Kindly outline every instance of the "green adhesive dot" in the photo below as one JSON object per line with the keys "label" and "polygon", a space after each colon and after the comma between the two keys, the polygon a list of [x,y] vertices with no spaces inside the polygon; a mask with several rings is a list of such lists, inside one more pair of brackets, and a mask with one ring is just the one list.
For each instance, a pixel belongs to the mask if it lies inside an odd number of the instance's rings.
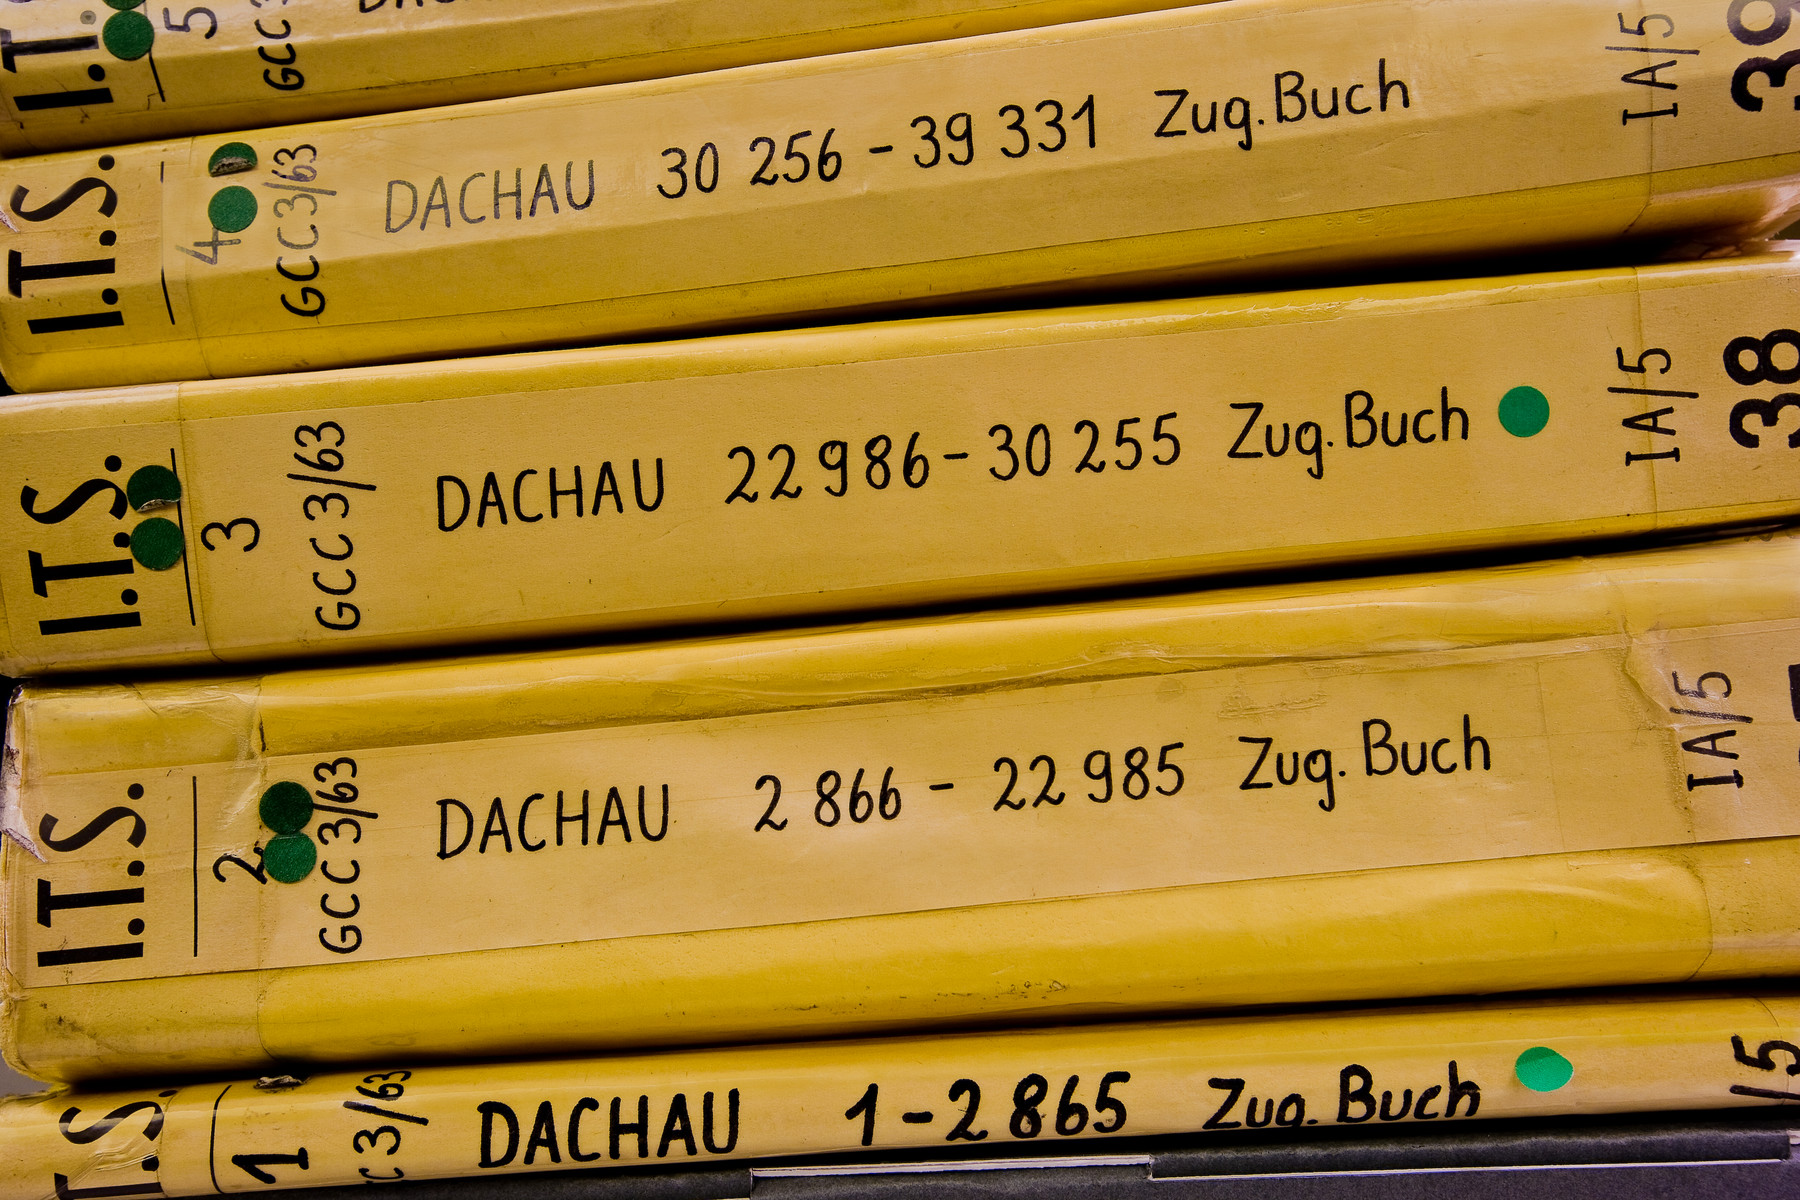
{"label": "green adhesive dot", "polygon": [[120,11],[107,19],[102,28],[101,40],[107,51],[115,57],[127,61],[140,59],[150,51],[154,38],[154,31],[149,19],[137,11]]}
{"label": "green adhesive dot", "polygon": [[106,4],[113,9],[120,11],[127,11],[138,7],[144,0],[105,0]]}
{"label": "green adhesive dot", "polygon": [[144,567],[158,571],[170,569],[181,559],[184,548],[181,529],[173,522],[161,517],[151,517],[141,522],[131,531],[129,544],[133,558]]}
{"label": "green adhesive dot", "polygon": [[181,486],[175,473],[167,467],[153,464],[139,468],[129,477],[126,488],[127,501],[133,510],[142,513],[154,508],[176,503],[181,497]]}
{"label": "green adhesive dot", "polygon": [[1516,1076],[1525,1087],[1538,1092],[1549,1092],[1558,1090],[1569,1082],[1573,1074],[1573,1066],[1571,1062],[1553,1049],[1541,1045],[1526,1050],[1519,1055],[1515,1065]]}
{"label": "green adhesive dot", "polygon": [[209,160],[209,173],[213,178],[252,170],[257,164],[258,159],[255,150],[245,142],[232,142],[221,146],[212,153]]}
{"label": "green adhesive dot", "polygon": [[1499,419],[1504,429],[1514,436],[1524,438],[1533,436],[1544,429],[1549,420],[1549,405],[1546,396],[1539,390],[1530,386],[1523,385],[1510,389],[1501,399],[1498,410]]}
{"label": "green adhesive dot", "polygon": [[307,789],[301,784],[291,781],[281,781],[270,786],[259,800],[259,816],[265,826],[281,834],[292,834],[304,828],[313,815],[313,801]]}
{"label": "green adhesive dot", "polygon": [[257,212],[256,196],[244,186],[233,185],[222,188],[209,201],[207,212],[212,225],[221,232],[234,233],[246,229],[255,219]]}
{"label": "green adhesive dot", "polygon": [[316,848],[311,838],[301,833],[283,833],[270,840],[263,852],[263,864],[269,876],[280,883],[295,883],[304,879],[314,867],[317,857]]}

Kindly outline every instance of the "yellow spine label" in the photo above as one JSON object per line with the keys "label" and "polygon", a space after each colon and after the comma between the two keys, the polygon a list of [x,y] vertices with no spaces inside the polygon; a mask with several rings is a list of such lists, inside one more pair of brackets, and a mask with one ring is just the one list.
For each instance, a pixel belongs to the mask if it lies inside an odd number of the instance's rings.
{"label": "yellow spine label", "polygon": [[1432,550],[1515,544],[1792,516],[1800,505],[1800,460],[1788,446],[1800,284],[1792,258],[1772,256],[1744,262],[1137,306],[425,366],[43,398],[0,413],[0,441],[23,489],[0,505],[0,589],[7,621],[2,666],[20,675],[79,666],[238,659],[627,628],[677,620],[786,615]]}
{"label": "yellow spine label", "polygon": [[66,775],[28,743],[18,815],[46,858],[40,864],[12,847],[7,953],[25,986],[340,963],[1134,891],[1227,880],[1800,834],[1792,796],[1791,662],[1800,662],[1800,622],[1789,620],[1445,652],[1232,668],[950,697],[431,744],[361,746],[352,730],[326,751]]}
{"label": "yellow spine label", "polygon": [[[11,221],[27,232],[8,268],[11,298],[0,305],[0,345],[8,381],[25,390],[346,365],[915,303],[963,293],[1067,289],[1071,284],[1205,278],[1725,227],[1727,240],[1772,223],[1796,201],[1800,168],[1765,30],[1733,29],[1726,0],[1683,0],[1635,23],[1579,0],[1523,5],[1273,1],[1248,8],[1209,6],[439,111],[26,160],[0,166]],[[1196,78],[1193,63],[1221,64],[1222,74]]]}
{"label": "yellow spine label", "polygon": [[138,1091],[17,1099],[0,1104],[0,1194],[11,1200],[211,1194],[405,1179],[704,1162],[808,1153],[1015,1144],[1074,1149],[1119,1136],[1316,1127],[1372,1128],[1397,1123],[1755,1105],[1791,1100],[1785,1068],[1795,1061],[1800,1004],[1781,997],[1550,1002],[939,1037],[931,1040],[823,1044],[489,1066],[396,1067]]}
{"label": "yellow spine label", "polygon": [[8,120],[0,125],[0,150],[13,155],[408,109],[672,75],[1173,6],[1166,0],[901,0],[858,11],[834,4],[789,0],[752,4],[714,0],[659,0],[650,4],[597,4],[582,0],[365,0],[319,11],[259,0],[215,0],[210,5],[162,15],[155,6],[119,3],[106,12],[45,4],[8,13],[0,92]]}

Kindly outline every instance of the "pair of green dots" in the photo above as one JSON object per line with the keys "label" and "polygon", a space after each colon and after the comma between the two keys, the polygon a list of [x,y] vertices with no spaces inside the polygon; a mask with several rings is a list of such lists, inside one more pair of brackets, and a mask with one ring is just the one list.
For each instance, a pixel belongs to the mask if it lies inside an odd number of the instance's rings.
{"label": "pair of green dots", "polygon": [[[238,185],[228,185],[215,192],[208,203],[208,217],[213,227],[220,232],[235,233],[248,228],[256,218],[258,206],[255,195],[249,188]],[[215,178],[249,171],[258,164],[255,149],[244,142],[232,142],[218,147],[209,158],[209,175]]]}
{"label": "pair of green dots", "polygon": [[107,52],[122,60],[131,61],[144,57],[151,50],[154,40],[154,27],[144,12],[138,11],[145,0],[105,0],[106,4],[115,11],[102,26],[101,41]]}
{"label": "pair of green dots", "polygon": [[282,883],[298,883],[310,873],[317,861],[317,850],[312,838],[303,831],[314,815],[314,803],[305,785],[291,781],[281,781],[270,786],[260,798],[258,811],[262,824],[276,833],[263,849],[262,864],[268,876]]}
{"label": "pair of green dots", "polygon": [[[114,543],[129,548],[133,559],[146,568],[159,571],[169,569],[179,562],[184,552],[184,539],[180,526],[164,517],[152,516],[140,522],[127,534],[119,534]],[[143,513],[177,503],[181,497],[181,484],[172,469],[158,465],[149,465],[137,469],[128,479],[125,490],[128,504],[133,511]],[[116,458],[108,461],[108,469],[115,469]]]}

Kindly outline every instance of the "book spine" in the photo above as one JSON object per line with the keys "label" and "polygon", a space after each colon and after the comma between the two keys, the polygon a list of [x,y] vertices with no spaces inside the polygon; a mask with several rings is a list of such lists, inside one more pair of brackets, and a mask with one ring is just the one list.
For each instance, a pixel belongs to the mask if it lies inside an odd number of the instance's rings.
{"label": "book spine", "polygon": [[411,1179],[705,1162],[804,1154],[1026,1144],[1067,1149],[1120,1137],[1405,1123],[1776,1104],[1795,1099],[1786,1069],[1799,1059],[1800,1013],[1791,995],[1530,1003],[949,1036],[932,1039],[747,1048],[609,1059],[466,1066],[367,1066],[353,1071],[95,1094],[75,1093],[0,1102],[0,1194],[5,1200],[207,1194]]}
{"label": "book spine", "polygon": [[[19,390],[249,374],[558,344],[638,334],[1105,285],[1201,280],[1723,230],[1726,243],[1774,223],[1800,200],[1800,163],[1764,47],[1764,31],[1732,32],[1726,0],[1683,0],[1637,31],[1609,10],[1576,0],[1520,4],[1260,1],[1250,8],[1208,6],[457,108],[0,163],[9,220],[22,231],[0,307],[0,364]],[[1227,64],[1219,77],[1195,78],[1194,62]]]}
{"label": "book spine", "polygon": [[[607,662],[561,659],[419,672],[328,672],[230,685],[28,692],[14,708],[24,774],[3,807],[38,857],[9,846],[7,968],[44,1015],[89,1003],[83,989],[291,970],[322,985],[332,974],[434,960],[434,987],[453,996],[496,968],[470,953],[542,949],[549,959],[664,937],[731,954],[723,928],[876,928],[904,913],[960,914],[976,956],[1007,946],[990,916],[1026,902],[1122,900],[1140,922],[1174,933],[1227,882],[1369,873],[1365,903],[1393,905],[1383,872],[1447,866],[1423,883],[1420,938],[1446,892],[1484,877],[1528,907],[1558,871],[1580,871],[1587,855],[1666,847],[1625,861],[1672,888],[1647,930],[1633,924],[1645,898],[1598,889],[1593,904],[1625,921],[1621,952],[1720,952],[1719,964],[1789,965],[1794,945],[1775,871],[1800,831],[1788,787],[1800,630],[1789,540],[1643,558],[1582,581],[1566,568],[1538,571],[1546,600],[1511,618],[1532,637],[1408,652],[1407,641],[1482,612],[1422,605],[1389,630],[1391,651],[1316,655],[1282,626],[1347,622],[1358,597],[1294,609],[1268,600],[1190,635],[1217,648],[1235,625],[1247,658],[1224,666],[1193,663],[1168,614],[1092,608],[1022,638],[978,637],[939,659],[904,629],[847,634],[837,663],[789,661],[803,692],[825,679],[846,683],[756,711],[742,700],[783,684],[685,675],[681,653],[646,654],[632,670],[675,703],[668,716],[633,707],[627,686],[614,721],[565,683],[589,678],[604,696]],[[905,656],[923,694],[909,699],[853,683],[859,656]],[[11,1015],[21,1062],[80,1060],[22,1004]],[[521,1028],[509,1010],[472,1001],[457,1034],[465,1047]],[[1594,626],[1550,633],[1568,614],[1552,582],[1597,584]],[[1293,948],[1313,929],[1277,887],[1262,937]],[[1569,949],[1528,939],[1497,968],[1525,978]],[[1049,1003],[1142,1000],[1078,968],[1085,991]],[[829,988],[836,966],[800,946],[796,981]],[[1701,583],[1677,602],[1671,580],[1716,566],[1754,581]],[[226,1005],[204,1009],[223,1031],[246,1022],[266,1044],[271,1023]],[[1734,941],[1711,916],[1721,902],[1750,920]],[[784,648],[748,643],[726,655],[779,663]],[[1373,986],[1407,991],[1421,978],[1411,962]],[[511,695],[530,712],[528,725],[495,726]],[[905,1021],[907,988],[870,1006]],[[708,691],[738,711],[705,717]],[[1186,951],[1155,966],[1185,976]],[[353,690],[367,686],[372,702],[359,720]],[[959,671],[985,678],[953,690]]]}
{"label": "book spine", "polygon": [[45,5],[8,14],[0,79],[0,152],[12,156],[401,110],[636,80],[1078,20],[1171,5],[1151,0],[906,0],[848,20],[840,7],[816,3],[725,4],[712,0],[658,0],[656,4],[610,7],[558,0],[511,5],[475,2],[419,4],[416,0],[358,0],[354,7],[275,14],[241,0],[218,0],[162,18],[155,7],[119,4],[103,19]]}
{"label": "book spine", "polygon": [[0,446],[21,477],[20,501],[0,506],[0,668],[15,673],[388,649],[518,636],[575,635],[684,620],[812,615],[874,605],[976,600],[1009,593],[1786,518],[1800,513],[1800,465],[1782,439],[1800,304],[1800,268],[1790,256],[1743,261],[1125,306],[603,350],[37,398],[0,413]]}

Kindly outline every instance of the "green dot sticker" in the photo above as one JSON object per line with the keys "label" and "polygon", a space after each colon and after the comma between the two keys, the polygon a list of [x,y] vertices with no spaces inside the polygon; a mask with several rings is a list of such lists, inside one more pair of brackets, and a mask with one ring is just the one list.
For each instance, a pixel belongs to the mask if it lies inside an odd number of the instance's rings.
{"label": "green dot sticker", "polygon": [[283,833],[270,840],[263,852],[263,866],[270,877],[281,883],[296,883],[306,878],[316,864],[317,854],[312,838],[300,833]]}
{"label": "green dot sticker", "polygon": [[221,146],[213,152],[209,159],[209,173],[213,178],[252,170],[257,164],[257,155],[252,147],[242,142],[232,142]]}
{"label": "green dot sticker", "polygon": [[105,0],[106,4],[110,7],[118,11],[127,11],[138,7],[144,0]]}
{"label": "green dot sticker", "polygon": [[133,510],[142,513],[155,508],[176,503],[181,498],[181,486],[174,472],[168,468],[154,464],[139,468],[129,477],[126,488],[127,502]]}
{"label": "green dot sticker", "polygon": [[1528,438],[1535,435],[1546,427],[1549,417],[1548,398],[1539,390],[1526,384],[1508,390],[1499,402],[1498,415],[1503,428],[1514,437]]}
{"label": "green dot sticker", "polygon": [[233,233],[246,229],[255,219],[257,212],[257,202],[254,194],[246,187],[233,185],[222,188],[214,194],[208,204],[208,216],[214,228],[222,232]]}
{"label": "green dot sticker", "polygon": [[129,61],[141,58],[150,51],[154,38],[154,30],[147,17],[137,11],[120,11],[109,17],[102,27],[101,39],[106,50],[116,58]]}
{"label": "green dot sticker", "polygon": [[182,532],[174,522],[160,517],[151,517],[141,522],[131,531],[129,544],[132,556],[139,564],[149,569],[158,571],[170,569],[181,559],[184,547]]}
{"label": "green dot sticker", "polygon": [[259,817],[265,826],[281,834],[295,833],[304,828],[313,815],[313,801],[307,789],[301,784],[291,781],[281,781],[270,786],[259,800]]}
{"label": "green dot sticker", "polygon": [[1515,1073],[1520,1082],[1526,1087],[1537,1092],[1551,1092],[1560,1089],[1569,1082],[1573,1074],[1573,1065],[1568,1059],[1549,1047],[1537,1046],[1523,1051],[1516,1060]]}

